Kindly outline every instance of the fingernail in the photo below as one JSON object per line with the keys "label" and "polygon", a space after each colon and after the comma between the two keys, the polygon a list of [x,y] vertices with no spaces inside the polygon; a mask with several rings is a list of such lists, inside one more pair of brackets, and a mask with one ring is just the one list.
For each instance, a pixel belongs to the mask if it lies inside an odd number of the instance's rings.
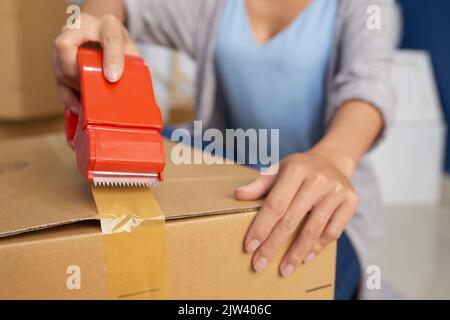
{"label": "fingernail", "polygon": [[250,241],[246,247],[246,251],[249,253],[254,252],[260,245],[260,241],[256,240],[258,239],[252,239],[254,240]]}
{"label": "fingernail", "polygon": [[309,253],[304,260],[305,265],[306,264],[310,262],[315,259],[316,255],[315,253]]}
{"label": "fingernail", "polygon": [[293,265],[289,264],[285,265],[282,269],[281,272],[284,277],[288,277],[294,270],[295,269]]}
{"label": "fingernail", "polygon": [[255,262],[254,267],[255,271],[260,272],[264,270],[267,267],[268,261],[265,257],[259,257]]}
{"label": "fingernail", "polygon": [[106,76],[108,81],[113,82],[117,82],[119,79],[119,67],[116,65],[111,65],[107,67],[106,72]]}

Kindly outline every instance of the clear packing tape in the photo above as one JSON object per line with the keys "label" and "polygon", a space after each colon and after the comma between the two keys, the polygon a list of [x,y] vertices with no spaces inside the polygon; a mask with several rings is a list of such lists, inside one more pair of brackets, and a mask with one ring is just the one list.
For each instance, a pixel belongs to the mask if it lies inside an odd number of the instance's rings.
{"label": "clear packing tape", "polygon": [[165,218],[150,188],[133,188],[99,187],[92,185],[92,191],[100,217],[104,249],[109,299],[169,299],[169,282],[166,233],[165,226]]}

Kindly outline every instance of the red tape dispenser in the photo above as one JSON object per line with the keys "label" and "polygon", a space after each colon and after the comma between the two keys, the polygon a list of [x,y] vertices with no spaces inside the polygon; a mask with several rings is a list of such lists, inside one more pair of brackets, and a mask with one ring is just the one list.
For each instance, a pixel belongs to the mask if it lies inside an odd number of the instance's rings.
{"label": "red tape dispenser", "polygon": [[96,185],[111,186],[156,186],[163,180],[163,171],[165,163],[164,150],[161,134],[163,127],[162,117],[154,97],[150,73],[143,59],[139,57],[126,56],[124,73],[118,83],[109,83],[104,77],[102,67],[103,60],[101,51],[82,48],[78,50],[78,62],[80,70],[81,84],[81,110],[73,110],[67,107],[65,113],[66,136],[69,143],[76,152],[77,165],[79,170],[87,179]]}

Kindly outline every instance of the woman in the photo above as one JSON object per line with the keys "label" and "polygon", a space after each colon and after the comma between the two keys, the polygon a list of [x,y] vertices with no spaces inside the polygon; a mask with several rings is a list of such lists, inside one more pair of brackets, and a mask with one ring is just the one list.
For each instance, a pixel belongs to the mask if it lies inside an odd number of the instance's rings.
{"label": "woman", "polygon": [[[392,90],[388,83],[388,65],[394,43],[393,16],[393,0],[126,0],[88,0],[84,4],[80,30],[64,30],[55,42],[55,70],[61,97],[66,105],[80,107],[76,92],[79,88],[76,60],[77,47],[88,41],[100,42],[104,50],[104,75],[109,82],[118,82],[122,74],[124,54],[139,54],[132,40],[157,43],[185,51],[197,61],[197,119],[202,120],[204,127],[261,128],[276,128],[280,130],[280,166],[277,174],[261,176],[251,183],[236,190],[236,197],[244,201],[268,196],[249,229],[244,241],[245,250],[253,255],[253,268],[261,273],[269,264],[283,242],[304,222],[279,267],[281,275],[288,277],[300,264],[310,262],[331,242],[339,238],[335,295],[337,299],[353,298],[360,282],[365,289],[364,271],[369,264],[378,264],[374,257],[374,242],[379,232],[379,218],[381,214],[378,195],[372,174],[364,156],[387,128],[393,105]],[[369,22],[371,9],[379,20],[375,24],[382,28],[372,28]]]}

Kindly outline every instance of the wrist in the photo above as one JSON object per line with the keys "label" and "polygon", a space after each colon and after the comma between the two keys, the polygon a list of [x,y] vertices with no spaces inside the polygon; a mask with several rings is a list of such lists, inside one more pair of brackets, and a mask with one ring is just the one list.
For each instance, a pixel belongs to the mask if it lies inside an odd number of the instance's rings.
{"label": "wrist", "polygon": [[330,144],[323,143],[319,143],[311,149],[310,152],[317,154],[331,162],[334,166],[348,177],[351,178],[356,167],[357,163],[357,159],[341,148]]}

